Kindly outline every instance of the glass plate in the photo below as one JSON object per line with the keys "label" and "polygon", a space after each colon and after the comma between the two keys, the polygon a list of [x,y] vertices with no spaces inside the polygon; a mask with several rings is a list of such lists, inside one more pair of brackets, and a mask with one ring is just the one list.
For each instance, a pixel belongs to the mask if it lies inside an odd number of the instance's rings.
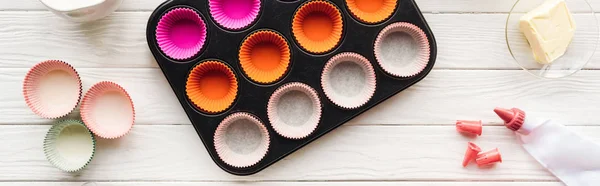
{"label": "glass plate", "polygon": [[550,64],[543,65],[536,62],[531,49],[524,35],[519,29],[519,19],[526,13],[541,5],[545,0],[518,0],[512,8],[508,16],[505,29],[505,35],[507,44],[509,51],[518,65],[528,72],[536,76],[543,78],[559,78],[569,76],[579,71],[590,61],[596,50],[599,37],[599,30],[598,23],[593,10],[589,3],[585,0],[564,0],[573,15],[576,26],[574,37],[565,54]]}

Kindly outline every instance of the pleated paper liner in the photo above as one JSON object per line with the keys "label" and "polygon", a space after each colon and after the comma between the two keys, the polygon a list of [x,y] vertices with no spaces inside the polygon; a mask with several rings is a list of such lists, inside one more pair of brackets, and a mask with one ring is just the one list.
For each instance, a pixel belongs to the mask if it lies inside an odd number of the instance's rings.
{"label": "pleated paper liner", "polygon": [[347,109],[356,109],[366,104],[371,99],[375,92],[376,88],[376,77],[374,69],[369,61],[364,57],[359,54],[351,52],[344,52],[336,55],[329,60],[325,66],[321,79],[321,84],[324,92],[328,99],[338,106]]}
{"label": "pleated paper liner", "polygon": [[362,22],[369,24],[373,24],[380,23],[391,17],[395,10],[397,4],[397,0],[345,0],[347,6],[349,10],[349,12]]}
{"label": "pleated paper liner", "polygon": [[326,53],[332,50],[340,43],[343,29],[343,20],[339,9],[333,4],[329,2],[320,0],[313,1],[310,1],[302,5],[295,14],[292,21],[292,32],[294,37],[300,46],[305,50],[311,53],[318,54]]}
{"label": "pleated paper liner", "polygon": [[227,65],[221,62],[209,60],[202,62],[194,67],[191,71],[187,79],[186,86],[186,94],[189,100],[199,109],[210,114],[218,113],[224,111],[230,107],[235,100],[238,93],[238,82],[234,73]]}
{"label": "pleated paper liner", "polygon": [[240,48],[239,57],[240,64],[245,74],[253,81],[263,84],[268,84],[280,80],[288,70],[290,61],[290,49],[286,40],[279,34],[273,31],[267,30],[262,30],[250,34],[243,42]]}
{"label": "pleated paper liner", "polygon": [[68,172],[76,172],[85,168],[91,161],[94,155],[96,142],[94,136],[81,121],[75,120],[66,120],[55,123],[49,130],[44,140],[43,149],[47,160],[54,166],[61,170]]}
{"label": "pleated paper liner", "polygon": [[389,74],[396,77],[411,77],[416,75],[423,71],[429,62],[430,56],[430,46],[426,34],[418,27],[410,23],[402,22],[398,22],[389,25],[382,30],[379,34],[374,45],[374,51],[377,61],[383,70]]}
{"label": "pleated paper liner", "polygon": [[92,86],[85,95],[82,101],[80,110],[82,119],[85,124],[93,133],[102,138],[111,139],[119,138],[125,135],[130,131],[134,124],[135,118],[135,112],[133,103],[127,91],[119,85],[113,82],[103,81]]}
{"label": "pleated paper liner", "polygon": [[243,112],[239,112],[227,116],[218,126],[215,132],[214,139],[214,143],[217,154],[222,161],[231,166],[239,168],[246,168],[254,165],[263,159],[267,154],[270,144],[270,138],[269,133],[265,125],[254,116],[248,113]]}
{"label": "pleated paper liner", "polygon": [[156,30],[156,41],[161,51],[170,58],[177,60],[187,60],[197,55],[203,47],[205,43],[207,35],[207,28],[204,21],[198,12],[190,8],[175,8],[163,15],[158,23]]}
{"label": "pleated paper liner", "polygon": [[25,101],[29,108],[36,114],[44,118],[51,119],[59,118],[65,116],[74,110],[78,104],[82,93],[82,87],[80,78],[77,72],[72,66],[65,62],[57,60],[49,60],[37,64],[29,70],[24,80],[23,87],[23,93]]}
{"label": "pleated paper liner", "polygon": [[302,139],[307,137],[312,134],[319,124],[322,112],[322,108],[320,100],[316,91],[308,85],[297,82],[292,82],[279,87],[270,97],[267,108],[267,114],[270,122],[274,130],[280,135],[289,139]]}
{"label": "pleated paper liner", "polygon": [[260,11],[261,5],[261,0],[208,0],[209,2],[210,13],[216,23],[225,28],[231,30],[240,30],[248,27],[257,20]]}

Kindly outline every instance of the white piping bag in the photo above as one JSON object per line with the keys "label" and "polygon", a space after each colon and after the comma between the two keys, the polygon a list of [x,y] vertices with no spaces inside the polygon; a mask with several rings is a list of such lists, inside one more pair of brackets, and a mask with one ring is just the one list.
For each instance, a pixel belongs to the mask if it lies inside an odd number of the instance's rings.
{"label": "white piping bag", "polygon": [[496,114],[505,121],[506,127],[514,131],[517,137],[526,151],[542,165],[568,186],[596,186],[600,185],[600,145],[574,132],[563,125],[558,124],[549,120],[535,118],[530,116],[526,116],[525,112],[516,108],[509,109],[497,108],[494,110]]}

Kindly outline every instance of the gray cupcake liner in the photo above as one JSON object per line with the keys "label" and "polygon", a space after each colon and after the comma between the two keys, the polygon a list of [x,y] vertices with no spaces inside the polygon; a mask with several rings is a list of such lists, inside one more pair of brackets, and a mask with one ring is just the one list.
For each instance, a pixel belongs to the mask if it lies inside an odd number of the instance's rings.
{"label": "gray cupcake liner", "polygon": [[[79,120],[64,120],[55,123],[50,129],[46,135],[43,145],[43,148],[46,159],[54,166],[63,171],[68,172],[77,172],[85,168],[91,161],[95,153],[96,140],[91,131]],[[90,144],[86,144],[86,142],[92,142]],[[89,136],[89,141],[87,140]]]}

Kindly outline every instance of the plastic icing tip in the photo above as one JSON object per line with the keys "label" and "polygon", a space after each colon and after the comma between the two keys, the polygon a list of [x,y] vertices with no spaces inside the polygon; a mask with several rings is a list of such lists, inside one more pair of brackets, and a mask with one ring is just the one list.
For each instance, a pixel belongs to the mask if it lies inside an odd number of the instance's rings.
{"label": "plastic icing tip", "polygon": [[524,122],[526,116],[525,112],[517,108],[508,109],[502,108],[495,108],[494,111],[503,121],[504,119],[505,125],[506,127],[514,131],[516,131],[520,129]]}
{"label": "plastic icing tip", "polygon": [[476,159],[476,163],[480,166],[484,166],[494,164],[498,162],[502,162],[501,154],[500,153],[498,149],[498,148],[495,149],[487,152],[481,153],[479,154]]}
{"label": "plastic icing tip", "polygon": [[462,165],[464,166],[462,167],[466,167],[472,160],[476,159],[477,155],[481,152],[481,148],[475,144],[471,142],[469,142],[468,145],[468,147],[466,151]]}
{"label": "plastic icing tip", "polygon": [[509,123],[514,117],[514,113],[513,111],[509,109],[501,108],[498,107],[494,109],[494,111],[504,122]]}
{"label": "plastic icing tip", "polygon": [[477,121],[458,120],[456,123],[456,129],[458,132],[476,135],[479,135],[479,137],[482,133],[482,124],[481,120]]}

